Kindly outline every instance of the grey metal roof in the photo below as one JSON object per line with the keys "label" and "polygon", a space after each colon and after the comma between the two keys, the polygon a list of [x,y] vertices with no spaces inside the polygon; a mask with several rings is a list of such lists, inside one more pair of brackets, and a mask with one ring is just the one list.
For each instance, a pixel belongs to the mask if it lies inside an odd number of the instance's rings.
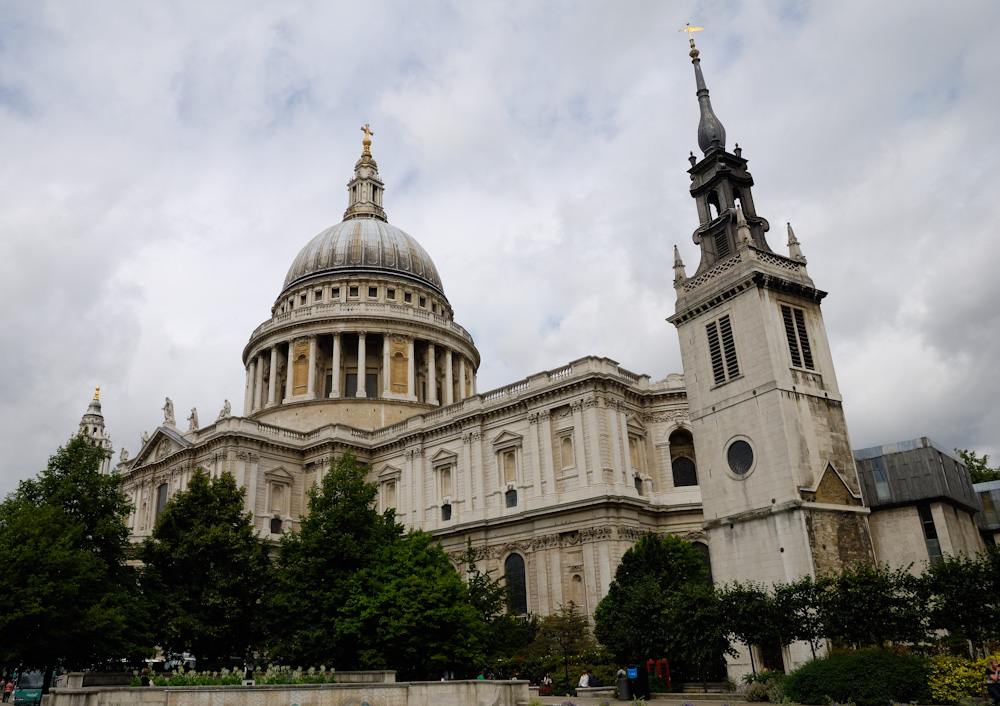
{"label": "grey metal roof", "polygon": [[324,274],[366,272],[401,276],[405,279],[416,280],[444,295],[442,283],[435,266],[429,255],[415,239],[400,229],[386,222],[373,218],[354,218],[340,223],[318,234],[301,250],[293,262],[285,279],[283,291],[304,280]]}

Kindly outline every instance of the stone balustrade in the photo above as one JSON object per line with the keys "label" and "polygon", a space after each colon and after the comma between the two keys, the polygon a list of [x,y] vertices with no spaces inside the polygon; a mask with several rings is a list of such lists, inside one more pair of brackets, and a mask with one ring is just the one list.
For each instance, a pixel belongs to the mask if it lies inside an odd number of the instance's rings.
{"label": "stone balustrade", "polygon": [[379,302],[333,302],[300,307],[290,312],[276,314],[269,320],[259,325],[249,339],[253,342],[260,336],[293,321],[297,323],[308,321],[324,322],[328,320],[349,320],[375,318],[385,318],[416,322],[423,324],[430,323],[437,327],[445,330],[473,346],[473,339],[466,329],[448,318],[417,307]]}

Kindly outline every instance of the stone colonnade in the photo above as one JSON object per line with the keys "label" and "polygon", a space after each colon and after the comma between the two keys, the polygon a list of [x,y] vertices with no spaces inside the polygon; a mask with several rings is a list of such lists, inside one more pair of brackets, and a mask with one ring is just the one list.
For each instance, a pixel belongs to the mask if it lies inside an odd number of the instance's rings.
{"label": "stone colonnade", "polygon": [[473,362],[457,350],[426,340],[389,332],[337,332],[296,337],[261,349],[248,363],[244,407],[244,415],[283,404],[317,399],[372,398],[403,400],[433,405],[448,405],[476,394],[476,376]]}

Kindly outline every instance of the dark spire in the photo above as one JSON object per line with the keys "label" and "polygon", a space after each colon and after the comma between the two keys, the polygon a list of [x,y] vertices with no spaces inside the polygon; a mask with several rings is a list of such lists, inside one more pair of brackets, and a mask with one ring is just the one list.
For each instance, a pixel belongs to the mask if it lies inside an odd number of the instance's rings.
{"label": "dark spire", "polygon": [[690,55],[694,66],[697,88],[697,94],[700,110],[700,118],[698,130],[698,140],[700,149],[706,154],[713,148],[725,149],[725,130],[721,122],[715,114],[712,108],[709,95],[700,66],[699,52],[696,48],[692,37],[690,41],[691,50]]}

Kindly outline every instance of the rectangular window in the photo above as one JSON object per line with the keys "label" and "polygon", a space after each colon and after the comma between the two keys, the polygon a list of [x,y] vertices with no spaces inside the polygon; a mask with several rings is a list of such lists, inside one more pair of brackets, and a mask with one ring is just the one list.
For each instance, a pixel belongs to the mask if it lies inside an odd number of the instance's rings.
{"label": "rectangular window", "polygon": [[426,308],[426,298],[424,297],[420,297],[419,300],[419,306],[422,308]]}
{"label": "rectangular window", "polygon": [[716,321],[709,323],[706,327],[715,384],[721,384],[736,377],[740,374],[735,347],[734,337],[729,316],[725,315]]}
{"label": "rectangular window", "polygon": [[992,526],[1000,525],[1000,519],[997,512],[991,495],[989,491],[984,491],[979,493],[983,505],[985,518],[987,525]]}
{"label": "rectangular window", "polygon": [[932,565],[936,564],[942,558],[942,553],[935,525],[929,504],[919,504],[917,508],[923,528],[928,551],[930,559]]}
{"label": "rectangular window", "polygon": [[386,298],[389,300],[395,300],[395,289],[393,288],[387,288],[386,293]]}
{"label": "rectangular window", "polygon": [[869,460],[876,486],[876,492],[878,500],[883,500],[890,497],[890,490],[888,482],[886,470],[885,470],[882,457],[876,457]]}
{"label": "rectangular window", "polygon": [[377,287],[368,287],[368,299],[376,299],[378,295],[378,291]]}
{"label": "rectangular window", "polygon": [[358,298],[359,294],[359,287],[355,286],[351,286],[349,289],[349,298]]}
{"label": "rectangular window", "polygon": [[314,295],[314,301],[317,302],[322,302],[323,298],[323,290],[319,289],[320,290],[315,290]]}
{"label": "rectangular window", "polygon": [[351,397],[355,397],[357,393],[357,373],[345,373],[345,391],[344,396],[349,398]]}
{"label": "rectangular window", "polygon": [[409,292],[405,292],[404,295],[404,302],[407,303],[411,303],[412,299],[412,294]]}
{"label": "rectangular window", "polygon": [[340,296],[340,287],[336,287],[331,289],[331,298],[337,300],[339,300]]}
{"label": "rectangular window", "polygon": [[781,305],[782,315],[793,366],[798,367],[804,367],[810,370],[814,370],[814,365],[804,319],[804,313],[802,309]]}

